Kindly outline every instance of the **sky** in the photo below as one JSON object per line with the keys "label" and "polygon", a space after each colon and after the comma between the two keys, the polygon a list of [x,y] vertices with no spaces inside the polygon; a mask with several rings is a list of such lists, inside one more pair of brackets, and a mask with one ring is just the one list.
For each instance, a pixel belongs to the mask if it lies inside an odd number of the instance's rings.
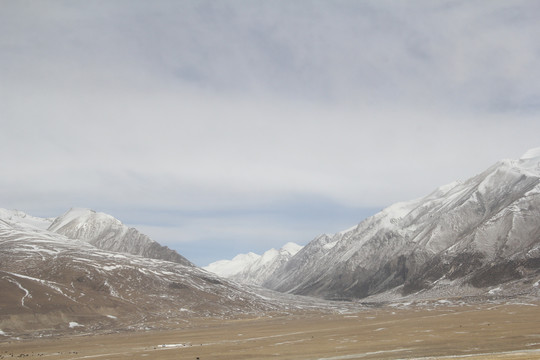
{"label": "sky", "polygon": [[399,1],[377,0],[281,1],[57,0],[0,0],[0,208],[22,210],[35,216],[55,217],[76,206],[111,214],[200,265],[251,251],[260,253],[291,241],[304,245],[319,234],[342,231],[391,204],[424,196],[439,186],[476,175],[500,159],[518,158],[528,149],[540,146],[540,2],[533,0],[423,0]]}

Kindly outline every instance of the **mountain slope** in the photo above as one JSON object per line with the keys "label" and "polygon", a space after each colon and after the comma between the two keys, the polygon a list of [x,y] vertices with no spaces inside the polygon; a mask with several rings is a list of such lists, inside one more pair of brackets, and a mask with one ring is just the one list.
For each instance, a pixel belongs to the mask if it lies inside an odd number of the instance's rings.
{"label": "mountain slope", "polygon": [[280,250],[272,249],[265,252],[262,256],[253,253],[237,255],[233,260],[222,260],[208,265],[205,269],[221,276],[232,279],[239,282],[251,285],[261,285],[279,268],[289,261],[302,247],[294,243],[286,243]]}
{"label": "mountain slope", "polygon": [[440,188],[424,198],[404,203],[398,203],[367,219],[354,228],[332,236],[322,236],[314,239],[262,285],[279,291],[330,298],[361,298],[393,290],[401,295],[430,291],[435,294],[437,289],[457,295],[465,293],[478,293],[501,284],[519,283],[520,291],[538,291],[533,286],[540,273],[540,150],[528,151],[521,159],[500,161],[484,172],[462,183],[456,182]]}
{"label": "mountain slope", "polygon": [[45,218],[35,217],[18,210],[9,210],[0,208],[0,219],[8,220],[13,223],[21,224],[30,226],[34,227],[38,229],[47,229],[53,222],[55,218]]}
{"label": "mountain slope", "polygon": [[117,252],[127,253],[135,255],[139,255],[150,258],[159,259],[193,266],[193,264],[175,251],[159,244],[134,228],[129,228],[111,215],[106,214],[87,209],[71,209],[61,216],[55,219],[48,229],[49,230],[65,236],[71,239],[76,239],[85,241],[100,249]]}
{"label": "mountain slope", "polygon": [[53,232],[0,218],[0,311],[0,328],[4,334],[44,333],[72,331],[88,332],[102,329],[139,328],[188,321],[189,318],[210,316],[227,317],[276,309],[275,305],[237,284],[218,277],[194,266],[102,250],[84,241],[71,239]]}

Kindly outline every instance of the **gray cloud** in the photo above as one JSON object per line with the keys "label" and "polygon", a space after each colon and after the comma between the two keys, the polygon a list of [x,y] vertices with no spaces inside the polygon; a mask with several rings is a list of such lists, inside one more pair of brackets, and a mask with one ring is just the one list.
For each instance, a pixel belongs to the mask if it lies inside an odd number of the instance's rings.
{"label": "gray cloud", "polygon": [[[282,226],[275,247],[292,237],[295,218],[308,228],[310,224],[287,210],[320,201],[348,220],[363,208],[372,209],[426,194],[437,186],[475,174],[502,157],[519,157],[526,149],[538,146],[539,75],[539,4],[534,1],[418,1],[402,3],[391,1],[289,1],[285,2],[201,1],[97,1],[87,2],[53,1],[28,2],[2,0],[0,7],[0,150],[2,154],[0,188],[1,207],[18,208],[40,215],[53,216],[74,205],[111,211],[125,222],[142,225],[141,216],[168,211],[197,214],[196,224],[226,223],[230,211],[239,211],[233,221],[249,229],[249,235],[242,234],[239,226],[207,229],[213,237],[250,239],[257,231]],[[173,242],[172,228],[185,243],[205,242],[194,233],[199,226],[143,224]],[[287,215],[268,221],[268,208]],[[338,222],[327,223],[335,232]],[[313,220],[314,236],[320,232]],[[221,219],[208,217],[218,212]]]}
{"label": "gray cloud", "polygon": [[534,14],[540,11],[534,1],[511,2],[493,1],[489,3],[446,1],[439,2],[421,1],[398,4],[391,2],[314,1],[307,3],[298,1],[277,3],[228,1],[159,2],[108,1],[85,3],[67,3],[55,1],[35,3],[6,2],[17,9],[3,12],[3,42],[10,50],[2,62],[20,78],[23,69],[32,84],[37,76],[71,86],[77,81],[97,87],[111,85],[148,87],[155,81],[160,89],[164,83],[199,87],[204,90],[250,92],[321,101],[346,101],[366,104],[383,102],[386,106],[397,102],[419,106],[428,101],[452,108],[459,102],[462,107],[497,107],[502,100],[511,108],[531,104],[538,91],[538,84],[528,80],[538,75],[537,61],[539,49],[537,43],[538,27]]}

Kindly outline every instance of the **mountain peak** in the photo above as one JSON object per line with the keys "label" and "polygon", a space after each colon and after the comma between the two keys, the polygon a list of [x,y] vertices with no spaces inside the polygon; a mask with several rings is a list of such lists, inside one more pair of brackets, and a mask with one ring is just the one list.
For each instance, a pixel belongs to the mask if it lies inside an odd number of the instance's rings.
{"label": "mountain peak", "polygon": [[98,213],[94,210],[86,208],[80,208],[74,207],[76,208],[71,208],[61,216],[57,217],[49,229],[52,231],[56,231],[61,228],[68,224],[77,219],[82,222],[81,220],[86,220],[94,216],[99,215],[102,217],[107,217],[111,219],[115,219],[111,216],[103,213]]}
{"label": "mountain peak", "polygon": [[186,265],[192,265],[188,260],[173,250],[159,244],[134,228],[130,228],[114,217],[110,215],[85,208],[72,208],[64,214],[56,219],[50,226],[48,230],[64,235],[71,239],[76,239],[85,241],[100,249],[117,252],[126,253],[152,258],[165,260],[180,263]]}
{"label": "mountain peak", "polygon": [[289,253],[292,257],[293,256],[304,247],[302,246],[292,242],[288,242],[279,250],[284,251],[285,251]]}

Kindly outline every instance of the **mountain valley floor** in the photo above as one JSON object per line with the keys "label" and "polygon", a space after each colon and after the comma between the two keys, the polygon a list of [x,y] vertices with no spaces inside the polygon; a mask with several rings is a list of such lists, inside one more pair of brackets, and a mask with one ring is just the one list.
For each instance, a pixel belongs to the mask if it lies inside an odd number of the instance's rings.
{"label": "mountain valley floor", "polygon": [[327,360],[360,359],[540,359],[540,300],[529,301],[497,302],[474,304],[448,304],[443,300],[427,306],[420,306],[406,303],[373,307],[342,313],[329,313],[318,311],[270,315],[261,317],[224,320],[220,319],[193,319],[184,328],[143,331],[126,331],[104,334],[69,334],[48,339],[20,340],[0,336],[0,359],[16,357],[56,359],[201,359],[323,359]]}

